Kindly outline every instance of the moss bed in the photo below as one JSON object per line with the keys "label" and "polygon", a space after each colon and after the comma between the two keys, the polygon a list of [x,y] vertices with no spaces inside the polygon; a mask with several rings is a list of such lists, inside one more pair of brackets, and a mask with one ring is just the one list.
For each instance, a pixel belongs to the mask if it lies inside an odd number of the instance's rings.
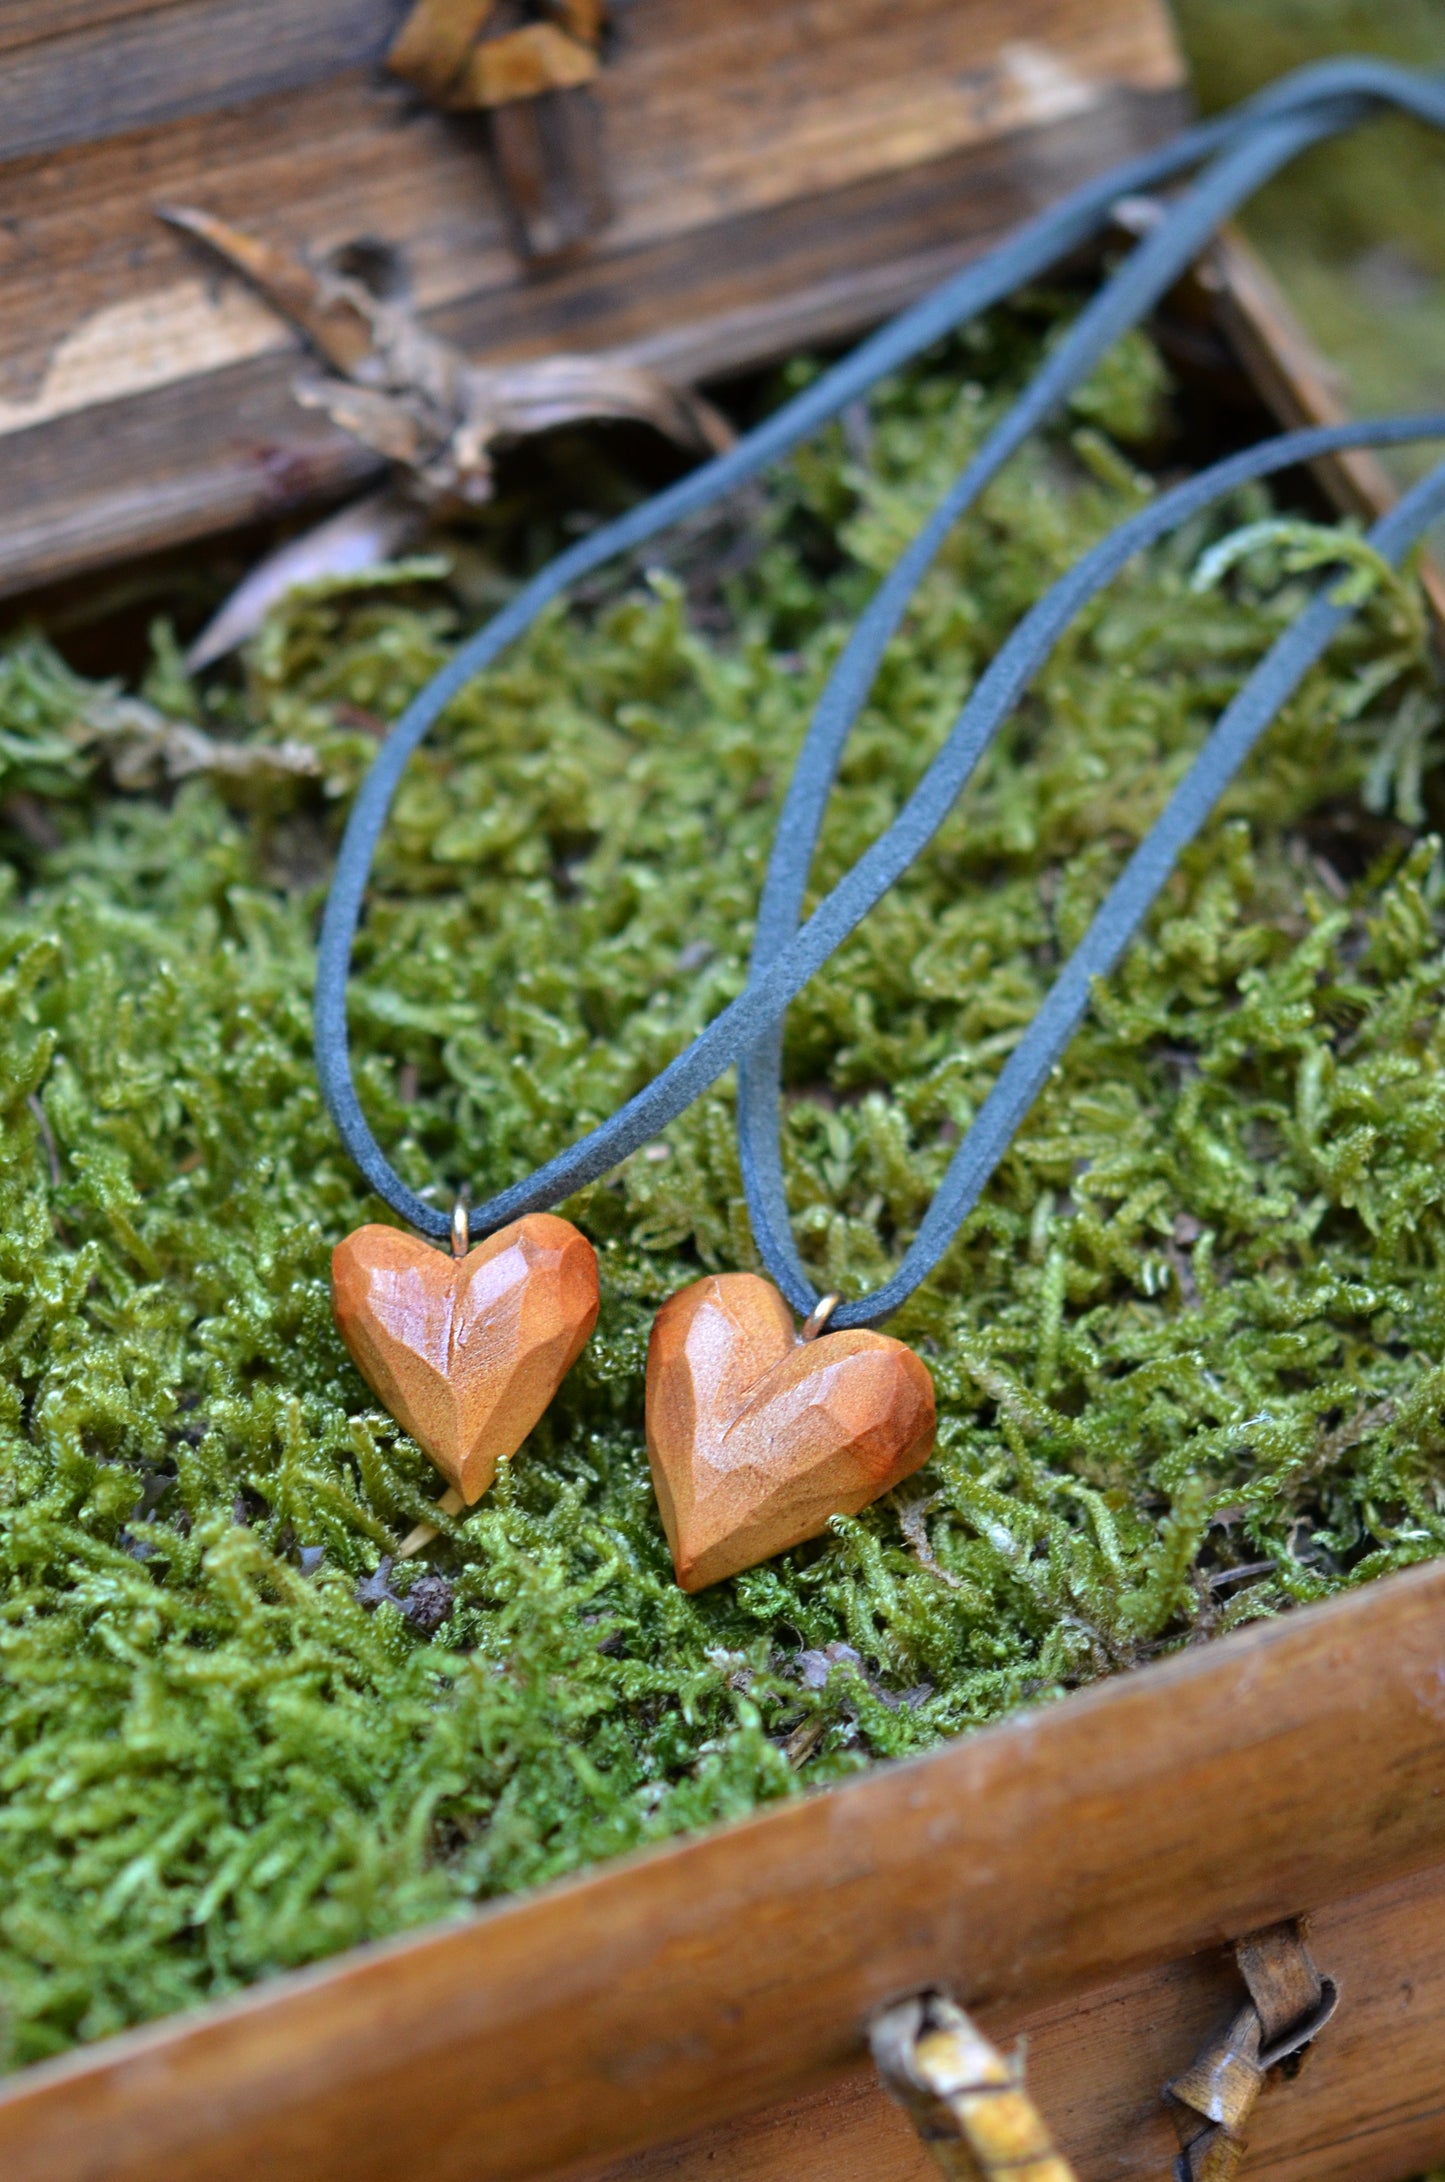
{"label": "moss bed", "polygon": [[[428,1463],[367,1396],[330,1323],[328,1250],[355,1223],[376,1217],[322,1110],[308,1049],[313,934],[341,811],[387,720],[477,615],[424,565],[298,600],[256,638],[240,672],[190,689],[163,628],[139,699],[79,679],[38,634],[0,658],[0,1783],[0,2025],[11,2066],[907,1752],[1173,1648],[1368,1580],[1445,1546],[1445,952],[1445,879],[1426,813],[1440,702],[1414,583],[1382,580],[1197,847],[1040,1101],[940,1274],[892,1325],[932,1366],[941,1407],[938,1455],[901,1493],[815,1543],[693,1599],[673,1586],[641,1441],[645,1341],[656,1303],[703,1268],[753,1265],[724,1083],[622,1171],[569,1206],[600,1248],[601,1326],[544,1423],[487,1499],[416,1562],[388,1558],[439,1489]],[[380,867],[351,1001],[364,1103],[415,1185],[502,1184],[631,1092],[742,984],[754,900],[790,753],[859,603],[1048,336],[1028,310],[1003,317],[893,385],[718,523],[559,613],[463,700],[408,777]],[[1212,541],[1269,511],[1256,492],[1128,571],[1067,639],[935,847],[792,1011],[787,1156],[799,1235],[822,1284],[855,1290],[887,1267],[1051,974],[1223,703],[1303,596],[1313,533],[1297,524],[1199,593],[1190,576]],[[1138,462],[1171,458],[1161,367],[1142,339],[1122,346],[1050,437],[1012,465],[926,584],[851,750],[815,878],[833,879],[888,819],[998,641],[1047,580],[1153,487]],[[177,719],[232,749],[176,788],[143,785]],[[320,772],[296,779],[255,757],[285,743]]]}

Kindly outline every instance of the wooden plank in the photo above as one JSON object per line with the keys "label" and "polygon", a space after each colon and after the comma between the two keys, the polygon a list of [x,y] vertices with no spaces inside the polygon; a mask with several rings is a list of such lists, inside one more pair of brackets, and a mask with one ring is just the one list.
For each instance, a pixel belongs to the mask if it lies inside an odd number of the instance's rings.
{"label": "wooden plank", "polygon": [[[1272,2079],[1251,2122],[1246,2173],[1251,2182],[1392,2182],[1445,2161],[1445,1862],[1414,1877],[1328,1904],[1313,1916],[1310,1943],[1315,1959],[1342,1991],[1341,2007],[1295,2081]],[[1045,2010],[988,2016],[983,2023],[997,2043],[1025,2042],[1030,2091],[1082,2182],[1127,2182],[1132,2175],[1168,2175],[1178,2143],[1160,2092],[1242,2002],[1243,1986],[1227,1952],[1214,1950],[1125,1979]],[[936,2182],[937,2170],[867,2063],[826,2091],[586,2175],[586,2182],[792,2182]]]}
{"label": "wooden plank", "polygon": [[[1349,414],[1343,382],[1321,356],[1261,259],[1238,230],[1222,233],[1200,264],[1197,276],[1219,328],[1266,405],[1285,429],[1344,423]],[[1325,458],[1312,467],[1334,505],[1371,523],[1392,507],[1399,494],[1387,469],[1375,454],[1361,449]],[[1445,634],[1445,571],[1427,554],[1420,563],[1420,577],[1437,629]]]}
{"label": "wooden plank", "polygon": [[[582,260],[546,283],[470,296],[428,314],[433,325],[477,352],[512,354],[562,347],[601,349],[654,365],[682,381],[715,375],[812,341],[834,339],[903,305],[1042,204],[1057,182],[1081,171],[1105,143],[1121,153],[1139,126],[1135,103],[1125,101],[1038,135],[1035,160],[1020,164],[1006,146],[982,145],[911,172],[721,223],[703,251],[686,235],[624,253]],[[360,483],[375,472],[375,460],[321,417],[289,399],[298,359],[257,304],[260,355],[229,367],[190,375],[120,401],[80,405],[6,438],[0,406],[0,452],[12,513],[0,534],[0,596],[152,546],[298,507]]]}
{"label": "wooden plank", "polygon": [[[0,71],[0,148],[136,121],[146,100],[192,102],[156,125],[0,163],[0,260],[8,301],[0,338],[0,445],[27,519],[0,555],[0,586],[12,589],[272,509],[277,468],[304,480],[281,504],[322,493],[357,474],[355,454],[300,422],[289,392],[296,338],[257,299],[154,217],[156,204],[194,199],[281,244],[325,253],[363,235],[394,247],[420,308],[489,359],[562,343],[603,348],[681,336],[675,361],[751,360],[818,326],[853,329],[995,235],[1001,221],[1166,132],[1181,116],[1180,67],[1160,0],[786,0],[767,9],[637,0],[621,15],[620,49],[597,83],[613,219],[586,256],[539,277],[518,265],[486,170],[477,123],[429,112],[372,66],[326,71],[339,41],[374,55],[395,19],[397,0],[284,0],[285,35],[265,29],[281,0],[246,0],[244,34],[224,14],[238,0],[183,0],[96,19],[71,0],[67,34],[19,44]],[[263,482],[233,443],[238,385],[250,444],[269,449]],[[184,57],[208,23],[216,37],[203,77]],[[266,95],[207,111],[208,101],[265,83]],[[125,40],[148,41],[146,67],[127,65]],[[695,329],[726,320],[719,342]]]}
{"label": "wooden plank", "polygon": [[11,38],[9,59],[0,75],[0,160],[16,160],[264,98],[380,61],[406,10],[407,0],[173,0],[171,5],[105,10],[91,20],[44,37]]}
{"label": "wooden plank", "polygon": [[[1428,1871],[1318,1909],[1309,1935],[1312,1954],[1342,1993],[1339,2012],[1294,2082],[1270,2081],[1248,2132],[1250,2182],[1395,2182],[1445,2157],[1445,1862]],[[1025,2040],[1030,2093],[1082,2182],[1125,2182],[1129,2175],[1167,2175],[1179,2145],[1160,2092],[1240,2004],[1245,1990],[1227,1952],[1213,1949],[1039,2010],[983,2018],[994,2042]],[[587,2182],[803,2182],[930,2182],[937,2169],[867,2063],[824,2092],[604,2169],[588,2169]]]}
{"label": "wooden plank", "polygon": [[[0,52],[40,43],[73,33],[156,12],[158,0],[44,0],[43,10],[35,5],[35,0],[0,0]],[[184,4],[184,0],[168,0],[171,5]]]}
{"label": "wooden plank", "polygon": [[[514,262],[470,124],[420,110],[404,87],[354,73],[217,116],[198,116],[125,144],[77,144],[64,158],[0,166],[0,214],[9,215],[7,320],[0,346],[0,431],[28,429],[67,409],[246,359],[265,325],[271,350],[292,346],[288,331],[189,243],[154,220],[155,204],[189,195],[286,245],[325,252],[361,234],[384,239],[404,254],[417,300],[428,310],[465,297],[539,288]],[[878,0],[791,0],[766,15],[763,32],[734,11],[698,12],[679,0],[640,0],[628,13],[628,49],[600,80],[616,217],[605,239],[608,256],[912,166],[1108,106],[1120,91],[1174,91],[1178,70],[1153,34],[1153,0],[1147,0],[1141,42],[1139,0],[1100,0],[1085,31],[1074,0],[1061,15],[1057,0],[900,0],[880,18]],[[1096,165],[1117,152],[1119,121],[1103,130]],[[140,311],[148,329],[144,345],[124,336]],[[92,377],[78,376],[77,355],[95,358]],[[30,48],[37,67],[50,47]]]}
{"label": "wooden plank", "polygon": [[424,2146],[428,2182],[500,2182],[642,2149],[836,2082],[859,2057],[866,2016],[884,1998],[938,1980],[991,2022],[1045,2007],[1275,1920],[1402,1878],[1445,1857],[1445,1564],[1435,1563],[1085,1691],[1067,1702],[735,1827],[266,1988],[233,2005],[31,2071],[0,2096],[0,2167],[9,2182],[229,2182],[261,2172],[278,2182],[362,2182],[396,2175]]}

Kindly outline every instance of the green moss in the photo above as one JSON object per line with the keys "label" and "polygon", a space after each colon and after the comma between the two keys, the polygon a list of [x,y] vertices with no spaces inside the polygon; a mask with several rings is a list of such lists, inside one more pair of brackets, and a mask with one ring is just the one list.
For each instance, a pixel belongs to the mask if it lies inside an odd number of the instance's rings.
{"label": "green moss", "polygon": [[[116,699],[74,679],[37,637],[0,669],[7,858],[0,930],[0,1988],[13,2063],[912,1750],[1150,1655],[1401,1566],[1445,1544],[1445,1043],[1441,858],[1419,826],[1440,712],[1413,585],[1384,585],[1289,709],[1075,1042],[938,1277],[895,1323],[934,1369],[942,1418],[937,1459],[899,1495],[813,1544],[692,1600],[673,1586],[641,1442],[644,1347],[655,1304],[703,1267],[752,1264],[725,1084],[573,1210],[600,1247],[605,1293],[600,1329],[552,1411],[492,1494],[419,1564],[382,1565],[438,1484],[350,1367],[329,1318],[328,1249],[375,1215],[322,1112],[308,1050],[313,931],[341,808],[389,716],[448,652],[459,609],[411,578],[297,602],[256,640],[240,684],[192,693],[163,640],[149,697],[224,739],[308,744],[325,775],[120,794],[100,756]],[[466,694],[409,775],[383,853],[352,999],[363,1101],[415,1185],[502,1184],[614,1107],[742,985],[754,901],[790,753],[861,598],[1016,382],[1038,334],[1014,316],[901,382],[661,570],[592,593]],[[853,1290],[889,1264],[1053,970],[1230,692],[1303,594],[1277,537],[1197,596],[1189,572],[1221,532],[1270,512],[1256,493],[1130,571],[1070,634],[939,842],[793,1010],[787,1152],[799,1234],[822,1283]],[[1111,360],[1064,429],[1011,467],[927,582],[851,749],[815,877],[834,878],[894,812],[984,661],[1041,586],[1150,489],[1116,442],[1157,428],[1159,366],[1142,340]]]}

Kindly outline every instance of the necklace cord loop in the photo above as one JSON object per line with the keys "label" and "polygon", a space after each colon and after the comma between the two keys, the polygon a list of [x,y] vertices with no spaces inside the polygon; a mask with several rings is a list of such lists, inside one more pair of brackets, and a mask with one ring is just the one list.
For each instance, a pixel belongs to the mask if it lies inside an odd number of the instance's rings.
{"label": "necklace cord loop", "polygon": [[[896,818],[804,922],[799,922],[812,855],[847,736],[869,694],[882,655],[949,530],[1030,432],[1059,407],[1115,339],[1149,312],[1224,219],[1297,153],[1392,106],[1445,129],[1445,77],[1355,58],[1302,68],[1252,99],[1087,183],[883,328],[729,451],[562,553],[462,647],[401,714],[360,789],[346,827],[321,926],[315,1006],[315,1054],[323,1093],[340,1135],[372,1189],[424,1234],[455,1243],[456,1221],[404,1183],[380,1150],[359,1105],[350,1067],[345,985],[375,848],[408,760],[447,705],[579,577],[722,497],[798,444],[878,381],[1102,231],[1118,199],[1152,189],[1214,159],[1101,287],[942,500],[867,605],[822,695],[798,757],[772,847],[746,988],[680,1055],[597,1129],[476,1209],[482,1232],[553,1205],[608,1171],[677,1116],[733,1062],[739,1062],[738,1136],[748,1203],[761,1258],[790,1304],[809,1315],[820,1303],[789,1230],[780,1147],[781,1020],[790,1002],[930,841],[1008,714],[1075,614],[1129,559],[1244,482],[1340,449],[1445,437],[1445,414],[1372,420],[1291,433],[1249,448],[1165,493],[1085,555],[1024,617],[983,674],[945,742]],[[1332,639],[1349,609],[1319,596],[1273,646],[1217,722],[1190,770],[1106,899],[969,1128],[894,1276],[870,1296],[838,1304],[829,1322],[839,1329],[884,1320],[939,1263],[1088,1005],[1091,981],[1112,969],[1164,881],[1261,734]],[[1445,506],[1445,464],[1412,489],[1368,534],[1382,556],[1396,561]]]}

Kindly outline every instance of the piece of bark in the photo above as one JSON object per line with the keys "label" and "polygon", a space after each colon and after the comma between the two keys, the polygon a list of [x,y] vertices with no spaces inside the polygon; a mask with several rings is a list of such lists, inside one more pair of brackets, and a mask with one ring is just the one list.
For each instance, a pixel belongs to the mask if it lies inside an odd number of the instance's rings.
{"label": "piece of bark", "polygon": [[597,1263],[592,1247],[572,1224],[547,1213],[514,1221],[458,1260],[397,1229],[373,1223],[353,1232],[336,1247],[332,1261],[333,1304],[339,1330],[358,1368],[377,1396],[470,1506],[491,1486],[498,1462],[514,1454],[543,1414],[590,1335],[598,1313]]}
{"label": "piece of bark", "polygon": [[833,1515],[856,1513],[920,1467],[933,1447],[935,1396],[928,1368],[904,1343],[861,1328],[801,1341],[785,1301],[773,1285],[753,1273],[706,1277],[675,1294],[657,1314],[649,1346],[646,1399],[647,1443],[659,1505],[682,1589],[696,1591],[821,1533]]}
{"label": "piece of bark", "polygon": [[1077,2182],[1072,2168],[1056,2149],[1048,2126],[1025,2087],[1021,2053],[1006,2057],[946,1993],[931,1990],[880,2011],[869,2028],[873,2057],[886,2089],[907,2112],[942,2173],[953,2182],[1063,2182]]}

